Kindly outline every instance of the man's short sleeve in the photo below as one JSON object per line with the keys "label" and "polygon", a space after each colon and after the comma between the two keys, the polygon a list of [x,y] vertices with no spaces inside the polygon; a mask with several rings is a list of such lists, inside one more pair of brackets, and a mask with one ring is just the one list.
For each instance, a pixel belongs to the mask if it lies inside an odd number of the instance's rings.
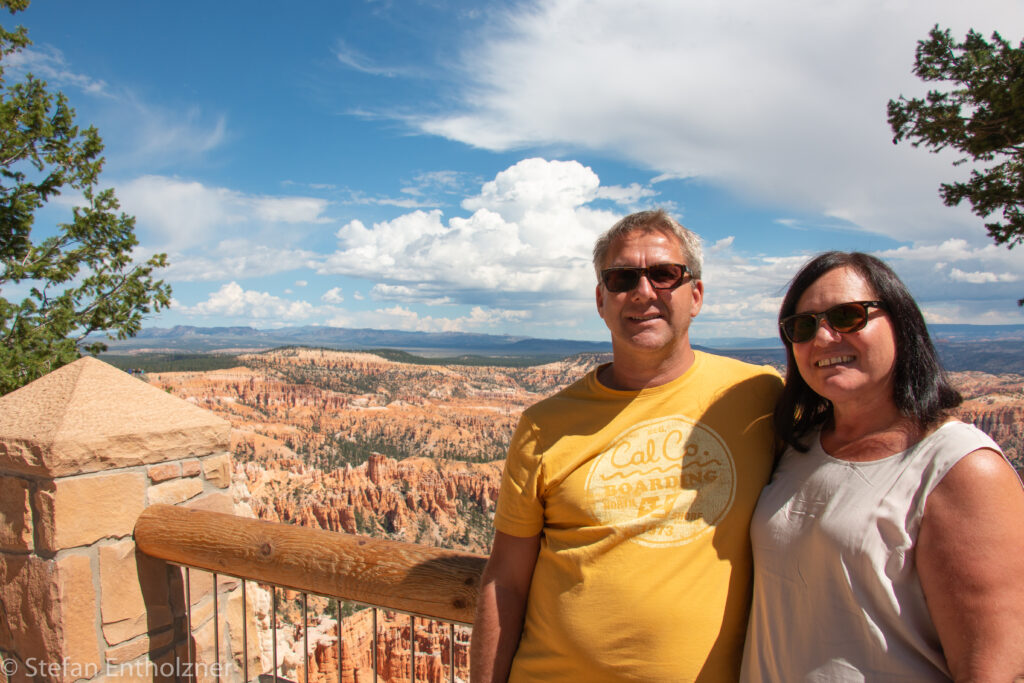
{"label": "man's short sleeve", "polygon": [[544,524],[544,506],[540,497],[541,483],[541,457],[537,451],[538,443],[536,426],[524,414],[512,438],[504,468],[494,522],[495,530],[518,537],[530,537],[540,533]]}

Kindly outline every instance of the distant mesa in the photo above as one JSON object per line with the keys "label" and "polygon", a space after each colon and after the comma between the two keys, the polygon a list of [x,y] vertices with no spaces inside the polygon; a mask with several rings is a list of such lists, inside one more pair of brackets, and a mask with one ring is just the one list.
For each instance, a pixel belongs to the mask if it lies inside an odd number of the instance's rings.
{"label": "distant mesa", "polygon": [[[109,354],[150,352],[165,353],[237,353],[295,346],[341,350],[363,350],[388,349],[408,352],[423,357],[444,358],[463,355],[551,362],[579,354],[612,352],[610,342],[451,332],[439,333],[312,326],[290,327],[268,330],[242,326],[228,327],[175,326],[171,328],[146,328],[133,338],[122,340],[109,340],[101,336],[95,336],[109,345]],[[969,325],[938,324],[929,326],[944,365],[948,371],[979,371],[995,373],[1024,372],[1024,325]],[[694,346],[750,362],[784,367],[785,357],[778,337],[759,338],[741,337],[702,339],[697,330]]]}
{"label": "distant mesa", "polygon": [[562,357],[585,352],[611,352],[611,343],[561,339],[542,339],[518,336],[449,332],[436,333],[387,330],[308,326],[263,330],[250,327],[210,327],[176,326],[172,328],[146,328],[133,338],[122,340],[109,340],[97,337],[109,345],[111,352],[152,348],[192,351],[210,351],[220,349],[243,349],[256,350],[284,346],[303,346],[353,350],[380,348],[408,350],[431,354],[468,353],[515,357],[541,355],[555,357]]}

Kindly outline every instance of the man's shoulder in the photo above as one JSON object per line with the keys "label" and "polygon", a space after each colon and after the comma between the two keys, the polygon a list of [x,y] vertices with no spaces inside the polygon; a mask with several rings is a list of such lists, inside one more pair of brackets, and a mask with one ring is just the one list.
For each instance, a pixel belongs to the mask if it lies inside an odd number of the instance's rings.
{"label": "man's shoulder", "polygon": [[694,352],[701,361],[702,371],[720,376],[724,383],[730,380],[737,381],[762,376],[774,378],[781,381],[781,376],[776,369],[768,365],[757,365],[726,356],[698,350]]}
{"label": "man's shoulder", "polygon": [[554,393],[538,401],[526,408],[524,415],[531,418],[535,418],[564,411],[578,404],[595,398],[597,394],[595,390],[596,382],[594,378],[598,368],[593,368],[583,376]]}

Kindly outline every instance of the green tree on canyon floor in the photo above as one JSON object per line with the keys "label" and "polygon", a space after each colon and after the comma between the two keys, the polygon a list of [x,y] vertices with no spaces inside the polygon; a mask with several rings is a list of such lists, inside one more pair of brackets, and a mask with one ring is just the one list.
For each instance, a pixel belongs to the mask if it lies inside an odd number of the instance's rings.
{"label": "green tree on canyon floor", "polygon": [[[103,164],[103,144],[95,128],[78,129],[74,112],[63,93],[50,91],[46,83],[27,73],[8,83],[12,60],[31,44],[24,26],[10,31],[0,25],[0,256],[3,264],[0,277],[0,394],[7,393],[73,360],[84,351],[95,354],[107,347],[96,340],[81,348],[89,334],[99,331],[122,340],[139,332],[144,315],[170,305],[170,286],[152,276],[155,269],[166,266],[166,254],[156,254],[144,263],[135,263],[132,252],[138,244],[134,231],[134,218],[118,211],[120,206],[112,190],[96,187]],[[77,192],[70,222],[57,225],[51,236],[34,237],[35,213],[49,201],[66,192]],[[14,14],[28,7],[28,0],[0,0],[0,8]]]}
{"label": "green tree on canyon floor", "polygon": [[[1024,240],[1024,40],[1016,47],[994,32],[990,42],[971,29],[962,43],[954,40],[949,30],[941,30],[937,25],[930,31],[928,40],[918,41],[913,73],[924,81],[944,84],[943,89],[930,90],[924,98],[900,98],[888,102],[888,121],[894,134],[894,144],[906,139],[915,147],[923,145],[934,154],[949,147],[963,154],[954,165],[972,162],[977,164],[966,181],[940,184],[940,195],[946,206],[956,206],[966,198],[976,215],[985,220],[988,233],[996,243],[1012,248]],[[1024,306],[1023,298],[1017,304]]]}

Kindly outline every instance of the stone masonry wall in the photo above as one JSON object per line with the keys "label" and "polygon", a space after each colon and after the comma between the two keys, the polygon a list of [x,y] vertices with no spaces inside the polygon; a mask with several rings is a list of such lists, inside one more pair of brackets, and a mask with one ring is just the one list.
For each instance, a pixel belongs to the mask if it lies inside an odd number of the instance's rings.
{"label": "stone masonry wall", "polygon": [[[247,622],[249,680],[263,672],[269,657],[260,651],[257,618],[262,597],[250,586],[243,611],[241,586],[237,580],[218,578],[214,606],[214,578],[203,571],[185,571],[136,552],[132,534],[136,519],[146,506],[162,503],[236,514],[231,489],[232,464],[229,449],[229,425],[219,418],[94,359],[84,358],[0,399],[0,681],[153,680],[215,680],[219,668],[222,680],[241,680],[243,613]],[[219,667],[214,648],[214,631],[219,637]]]}

